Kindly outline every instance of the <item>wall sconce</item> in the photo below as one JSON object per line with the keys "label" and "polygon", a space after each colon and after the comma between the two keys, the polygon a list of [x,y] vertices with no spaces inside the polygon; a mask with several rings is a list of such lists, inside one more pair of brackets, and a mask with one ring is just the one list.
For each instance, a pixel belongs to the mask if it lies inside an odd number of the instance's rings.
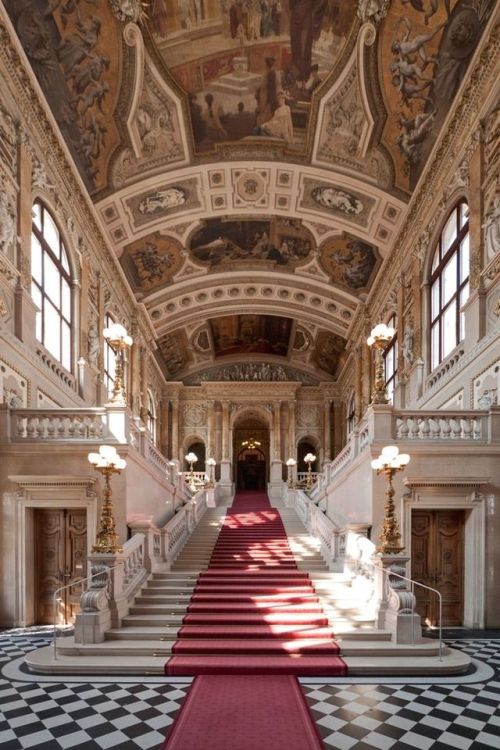
{"label": "wall sconce", "polygon": [[371,461],[372,469],[376,471],[377,475],[382,473],[386,475],[387,479],[387,487],[385,495],[384,518],[382,531],[380,537],[380,543],[376,550],[384,554],[397,554],[405,549],[401,544],[401,537],[397,519],[395,515],[394,496],[394,491],[392,480],[395,473],[402,470],[410,462],[410,456],[407,454],[400,454],[398,446],[392,445],[383,448],[379,457]]}
{"label": "wall sconce", "polygon": [[384,350],[395,335],[395,329],[382,323],[375,326],[371,332],[367,342],[374,352],[375,362],[375,374],[371,400],[371,404],[387,404],[388,400],[386,391],[383,354]]}

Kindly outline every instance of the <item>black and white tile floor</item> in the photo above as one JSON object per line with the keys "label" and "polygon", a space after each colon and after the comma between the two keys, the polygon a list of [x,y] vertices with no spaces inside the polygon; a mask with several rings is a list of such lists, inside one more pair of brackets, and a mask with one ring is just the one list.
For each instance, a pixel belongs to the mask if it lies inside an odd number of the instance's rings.
{"label": "black and white tile floor", "polygon": [[[326,748],[341,750],[402,750],[409,747],[418,750],[500,750],[500,639],[462,638],[448,643],[469,652],[482,667],[476,677],[444,678],[438,683],[415,678],[404,683],[392,681],[343,681],[332,685],[320,680],[303,680],[303,688]],[[181,681],[165,683],[161,678],[149,678],[140,684],[132,677],[110,683],[106,678],[80,679],[37,678],[22,671],[21,655],[50,642],[50,634],[42,629],[0,632],[0,749],[5,750],[32,748],[39,750],[56,750],[69,748],[77,750],[134,750],[160,747],[190,687]]]}

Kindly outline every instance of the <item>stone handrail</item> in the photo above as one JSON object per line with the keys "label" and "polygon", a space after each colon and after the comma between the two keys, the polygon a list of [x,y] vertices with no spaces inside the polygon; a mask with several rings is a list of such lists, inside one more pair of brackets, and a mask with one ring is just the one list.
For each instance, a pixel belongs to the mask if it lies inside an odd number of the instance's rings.
{"label": "stone handrail", "polygon": [[87,443],[90,451],[96,444],[104,442],[127,445],[139,453],[149,464],[155,468],[164,479],[171,479],[171,469],[168,459],[161,454],[154,444],[149,433],[131,414],[126,408],[110,406],[81,408],[74,407],[66,408],[31,409],[23,408],[11,409],[5,404],[0,404],[0,443],[43,443],[63,442],[69,444]]}
{"label": "stone handrail", "polygon": [[461,411],[442,413],[434,411],[416,411],[407,410],[393,412],[393,435],[396,441],[425,440],[452,440],[475,441],[486,441],[488,433],[487,429],[488,415],[485,411]]}

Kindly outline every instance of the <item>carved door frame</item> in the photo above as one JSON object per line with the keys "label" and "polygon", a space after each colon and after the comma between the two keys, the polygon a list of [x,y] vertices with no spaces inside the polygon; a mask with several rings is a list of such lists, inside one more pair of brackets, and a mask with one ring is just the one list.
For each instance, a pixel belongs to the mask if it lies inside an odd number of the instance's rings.
{"label": "carved door frame", "polygon": [[486,510],[486,496],[480,493],[479,488],[490,480],[483,478],[477,478],[469,480],[445,480],[441,478],[415,479],[407,477],[403,483],[410,489],[402,499],[403,509],[402,519],[403,541],[407,553],[411,558],[412,518],[412,510],[465,510],[464,549],[464,600],[463,623],[464,627],[482,629],[485,623],[485,584]]}
{"label": "carved door frame", "polygon": [[34,526],[33,511],[37,508],[47,509],[52,508],[80,508],[86,510],[87,526],[87,554],[90,554],[97,528],[97,496],[94,489],[96,478],[87,476],[50,475],[46,476],[25,475],[21,476],[9,476],[9,480],[18,485],[19,491],[8,494],[15,505],[13,514],[14,520],[15,587],[15,627],[25,627],[32,623],[34,615],[34,607],[30,605],[29,598],[34,596],[34,580],[35,572],[30,560],[30,553],[34,548]]}

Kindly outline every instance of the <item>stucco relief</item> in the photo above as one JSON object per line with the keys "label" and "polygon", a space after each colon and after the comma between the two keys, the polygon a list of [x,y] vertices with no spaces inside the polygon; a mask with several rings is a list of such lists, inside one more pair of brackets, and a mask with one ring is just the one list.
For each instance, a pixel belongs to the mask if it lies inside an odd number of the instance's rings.
{"label": "stucco relief", "polygon": [[298,404],[296,411],[296,422],[299,427],[313,430],[320,422],[320,408],[319,406],[303,404]]}
{"label": "stucco relief", "polygon": [[184,212],[197,208],[201,208],[202,205],[198,195],[199,187],[199,180],[195,178],[187,178],[178,183],[167,183],[154,189],[144,191],[125,201],[126,205],[132,216],[133,221],[136,227]]}
{"label": "stucco relief", "polygon": [[200,404],[189,404],[185,405],[183,410],[184,428],[197,428],[202,427],[206,424],[207,418],[207,408]]}

